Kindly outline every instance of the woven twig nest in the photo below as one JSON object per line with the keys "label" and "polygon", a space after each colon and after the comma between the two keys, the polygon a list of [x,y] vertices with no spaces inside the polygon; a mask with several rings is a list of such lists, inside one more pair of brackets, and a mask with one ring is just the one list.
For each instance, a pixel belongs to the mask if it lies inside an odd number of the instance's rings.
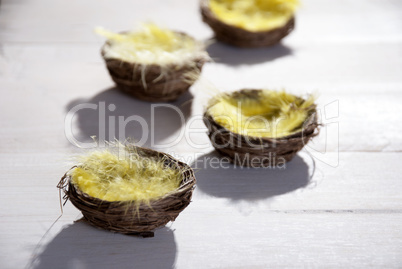
{"label": "woven twig nest", "polygon": [[114,232],[145,237],[154,237],[154,230],[165,225],[170,221],[174,221],[182,210],[183,210],[189,205],[195,185],[196,181],[193,170],[188,165],[177,160],[167,154],[144,148],[137,147],[133,147],[129,150],[134,150],[138,156],[159,161],[167,168],[177,169],[181,174],[181,180],[177,188],[156,199],[151,200],[146,203],[142,201],[108,201],[96,198],[84,192],[73,182],[71,170],[80,168],[80,166],[74,167],[62,177],[58,187],[63,190],[65,194],[64,198],[65,202],[69,199],[77,209],[81,211],[83,215],[83,220],[94,226]]}
{"label": "woven twig nest", "polygon": [[295,25],[295,18],[293,17],[289,18],[286,24],[276,28],[267,30],[252,30],[241,28],[225,22],[218,18],[211,9],[209,4],[211,0],[201,0],[200,6],[201,8],[201,13],[203,21],[209,25],[214,32],[217,40],[234,46],[246,48],[268,47],[278,43],[294,29]]}
{"label": "woven twig nest", "polygon": [[[110,39],[105,43],[101,50],[101,54],[105,61],[108,70],[113,80],[119,89],[128,94],[138,99],[151,102],[163,102],[174,101],[187,91],[190,87],[198,78],[201,72],[204,63],[208,61],[209,57],[202,43],[184,33],[157,28],[159,32],[165,31],[178,40],[176,46],[181,46],[181,39],[194,43],[194,51],[185,53],[182,58],[177,57],[168,61],[159,61],[165,55],[170,54],[162,49],[157,52],[153,51],[146,45],[140,44],[143,46],[136,52],[151,56],[155,60],[144,62],[139,59],[123,59],[114,55],[109,53],[114,44]],[[119,36],[130,35],[136,32],[123,32]],[[150,32],[148,28],[144,31]],[[147,27],[157,27],[153,25]],[[131,52],[125,52],[126,55]],[[161,43],[164,44],[162,39]]]}
{"label": "woven twig nest", "polygon": [[[305,108],[306,116],[301,125],[296,128],[287,135],[276,137],[239,134],[240,133],[230,130],[218,122],[216,112],[211,109],[223,98],[229,98],[236,101],[241,105],[251,100],[252,102],[260,99],[265,90],[245,89],[234,93],[221,95],[212,99],[204,113],[204,122],[208,129],[208,135],[213,145],[218,152],[229,159],[233,163],[239,166],[258,167],[272,167],[284,164],[289,161],[315,136],[319,134],[316,110],[316,106],[312,103]],[[299,97],[294,96],[294,102],[289,104],[290,109],[295,109],[299,105],[307,101]],[[221,117],[226,118],[230,117],[222,111]]]}

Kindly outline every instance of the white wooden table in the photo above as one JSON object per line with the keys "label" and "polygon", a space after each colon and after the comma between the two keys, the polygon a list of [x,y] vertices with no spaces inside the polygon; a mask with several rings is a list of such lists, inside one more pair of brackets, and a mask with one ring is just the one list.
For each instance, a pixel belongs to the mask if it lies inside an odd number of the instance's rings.
{"label": "white wooden table", "polygon": [[[398,0],[305,0],[298,14],[296,30],[280,45],[270,49],[240,50],[216,43],[208,49],[217,62],[205,65],[202,80],[192,87],[193,102],[183,104],[191,95],[173,104],[185,112],[188,121],[183,125],[173,110],[168,108],[156,108],[155,141],[147,140],[144,144],[170,153],[194,165],[198,163],[197,175],[198,185],[190,205],[173,224],[156,232],[155,238],[143,239],[105,232],[75,221],[80,218],[79,212],[68,202],[62,217],[51,227],[60,212],[57,184],[59,179],[71,165],[71,156],[84,152],[69,141],[65,133],[70,130],[79,141],[89,141],[89,135],[99,135],[97,110],[78,111],[70,124],[64,125],[67,112],[77,104],[115,104],[116,110],[105,115],[110,117],[139,115],[147,120],[151,119],[151,105],[127,97],[114,89],[99,52],[103,40],[93,33],[93,27],[102,26],[115,31],[127,29],[142,21],[150,21],[190,33],[200,39],[212,38],[212,31],[201,22],[196,0],[162,0],[130,1],[84,0],[78,1],[46,0],[3,0],[0,9],[0,215],[0,268],[275,268],[279,267],[336,268],[402,268],[402,121],[402,2]],[[200,117],[209,94],[208,82],[223,90],[234,90],[246,87],[286,88],[295,93],[320,92],[318,102],[324,126],[319,136],[284,169],[215,169],[203,161],[214,155]],[[183,129],[192,132],[190,140],[183,137],[180,142],[167,148],[163,146],[175,139]],[[127,126],[126,136],[138,136],[142,133],[134,123]],[[191,143],[203,144],[202,149],[195,149]],[[113,129],[108,121],[105,127]]]}

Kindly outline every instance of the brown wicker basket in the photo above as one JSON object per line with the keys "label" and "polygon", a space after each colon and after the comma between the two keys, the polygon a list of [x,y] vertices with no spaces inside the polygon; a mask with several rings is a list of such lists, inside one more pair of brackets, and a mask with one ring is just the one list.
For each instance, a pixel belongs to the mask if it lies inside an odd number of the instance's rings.
{"label": "brown wicker basket", "polygon": [[[105,58],[105,46],[109,46],[110,42],[107,41],[101,50],[101,54],[105,61],[109,73],[119,89],[128,94],[138,99],[151,102],[167,102],[176,100],[184,93],[188,90],[195,80],[193,78],[189,79],[186,75],[190,72],[194,74],[199,74],[201,71],[204,64],[208,59],[202,57],[198,58],[194,58],[191,62],[183,65],[179,65],[171,64],[163,69],[166,70],[162,76],[162,66],[154,64],[150,65],[144,65],[140,63],[133,63],[124,61],[119,59]],[[145,76],[143,79],[143,69]],[[184,33],[178,33],[185,36]],[[146,86],[143,85],[145,81]]]}
{"label": "brown wicker basket", "polygon": [[230,25],[223,22],[216,17],[209,7],[209,0],[201,0],[200,7],[203,21],[209,25],[215,33],[216,39],[222,42],[239,47],[247,48],[251,48],[264,47],[271,46],[276,44],[293,30],[295,26],[295,18],[293,17],[282,27],[273,30],[253,32]]}
{"label": "brown wicker basket", "polygon": [[165,225],[170,221],[174,221],[182,210],[183,210],[189,205],[195,185],[196,181],[193,170],[188,165],[177,160],[167,154],[144,148],[135,147],[137,152],[142,156],[160,159],[164,159],[166,165],[183,171],[183,178],[178,189],[150,202],[149,205],[142,203],[138,205],[135,201],[111,202],[92,197],[82,191],[73,184],[68,172],[64,175],[58,185],[59,189],[63,190],[65,194],[64,198],[65,202],[69,199],[77,209],[81,211],[83,215],[83,220],[94,226],[114,232],[145,237],[154,237],[154,230]]}
{"label": "brown wicker basket", "polygon": [[[271,167],[279,165],[289,161],[315,136],[319,133],[316,111],[315,106],[313,111],[305,122],[301,131],[285,137],[277,138],[244,136],[230,131],[216,122],[212,116],[208,112],[208,107],[205,111],[204,116],[204,122],[208,129],[208,135],[215,149],[222,155],[226,157],[233,163],[239,166],[256,167]],[[257,96],[260,90],[250,89],[245,89],[233,93],[233,95],[240,95]]]}

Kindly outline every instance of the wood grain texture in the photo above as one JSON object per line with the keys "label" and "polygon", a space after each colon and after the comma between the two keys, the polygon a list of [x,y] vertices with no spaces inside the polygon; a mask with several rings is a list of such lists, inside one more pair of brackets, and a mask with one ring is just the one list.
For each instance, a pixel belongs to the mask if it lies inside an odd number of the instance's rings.
{"label": "wood grain texture", "polygon": [[[57,182],[74,161],[72,156],[84,152],[67,140],[66,130],[70,129],[80,142],[91,141],[90,135],[99,135],[99,110],[86,110],[75,113],[71,125],[65,126],[66,114],[78,104],[115,105],[115,110],[106,112],[105,116],[129,118],[135,114],[151,122],[152,105],[132,99],[115,90],[99,53],[103,40],[93,33],[93,27],[102,26],[115,31],[125,30],[144,20],[151,20],[205,40],[212,38],[212,32],[201,20],[198,10],[198,1],[171,0],[129,1],[125,0],[105,1],[1,0],[0,15],[0,268],[141,268],[400,268],[402,264],[402,183],[401,179],[402,137],[401,108],[402,94],[402,3],[398,0],[369,0],[341,1],[305,0],[298,14],[295,31],[279,45],[269,49],[242,50],[215,43],[207,49],[216,62],[205,64],[202,79],[191,88],[190,93],[173,104],[185,115],[182,123],[176,111],[170,108],[155,108],[154,137],[145,139],[144,145],[167,152],[196,168],[197,185],[192,202],[173,224],[156,232],[154,239],[141,239],[104,232],[74,221],[80,218],[79,211],[68,202],[60,220],[46,233],[60,213]],[[219,90],[228,91],[244,88],[286,88],[297,94],[318,91],[318,107],[323,124],[320,136],[315,139],[283,169],[237,169],[230,165],[217,169],[216,156],[210,144],[201,117],[208,99]],[[139,137],[143,132],[135,122],[128,124],[124,134],[109,122],[105,122],[106,138],[121,135]],[[177,138],[179,143],[165,146]],[[187,136],[178,137],[182,129]]]}

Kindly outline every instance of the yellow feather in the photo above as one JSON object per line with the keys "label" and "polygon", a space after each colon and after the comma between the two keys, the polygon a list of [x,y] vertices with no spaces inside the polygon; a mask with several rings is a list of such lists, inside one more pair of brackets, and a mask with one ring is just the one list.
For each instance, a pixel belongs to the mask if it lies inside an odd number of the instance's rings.
{"label": "yellow feather", "polygon": [[118,150],[112,148],[101,151],[95,151],[83,156],[79,157],[79,166],[70,172],[72,178],[72,182],[82,191],[93,197],[108,201],[132,201],[148,203],[178,188],[183,178],[181,170],[169,167],[164,164],[164,160],[140,156],[137,152],[118,144]]}
{"label": "yellow feather", "polygon": [[179,65],[184,62],[191,61],[195,58],[208,58],[208,54],[205,52],[203,43],[194,40],[188,36],[179,34],[171,30],[159,27],[154,24],[144,24],[139,31],[128,32],[124,34],[113,33],[104,29],[99,27],[95,29],[96,33],[107,38],[110,43],[104,49],[106,58],[112,58],[134,63],[164,65],[173,63]]}
{"label": "yellow feather", "polygon": [[214,119],[218,123],[227,129],[235,133],[248,136],[278,138],[287,136],[297,132],[301,131],[303,124],[313,112],[315,108],[314,102],[315,100],[314,96],[310,96],[305,100],[294,95],[281,91],[262,90],[258,94],[257,98],[252,98],[246,95],[240,95],[235,97],[227,94],[221,94],[212,99],[207,110],[207,111]]}
{"label": "yellow feather", "polygon": [[212,12],[222,21],[230,25],[236,26],[240,28],[255,32],[262,31],[266,31],[281,27],[285,25],[293,15],[299,4],[299,0],[210,0],[209,5]]}

